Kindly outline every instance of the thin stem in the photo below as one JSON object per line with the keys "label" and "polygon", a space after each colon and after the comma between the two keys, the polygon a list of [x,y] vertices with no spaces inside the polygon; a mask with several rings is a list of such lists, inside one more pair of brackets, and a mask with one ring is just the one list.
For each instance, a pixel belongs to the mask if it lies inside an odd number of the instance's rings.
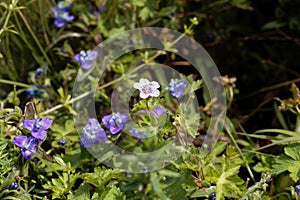
{"label": "thin stem", "polygon": [[0,79],[0,83],[2,83],[12,85],[23,87],[28,88],[32,87],[32,85],[30,85],[14,81],[7,80],[3,79]]}
{"label": "thin stem", "polygon": [[256,182],[253,174],[243,154],[243,153],[239,147],[229,128],[225,123],[225,127],[224,125],[226,131],[234,145],[238,151],[241,156],[241,157],[243,161],[246,166],[247,169],[250,175],[250,176],[254,182]]}
{"label": "thin stem", "polygon": [[52,65],[52,63],[45,51],[44,49],[37,38],[35,34],[32,30],[29,24],[23,14],[20,10],[16,11],[18,12],[24,23],[30,33],[37,45],[47,62],[51,67]]}
{"label": "thin stem", "polygon": [[11,4],[9,6],[7,15],[4,23],[2,28],[0,30],[0,38],[1,36],[4,32],[5,31],[9,21],[11,14],[12,11]]}

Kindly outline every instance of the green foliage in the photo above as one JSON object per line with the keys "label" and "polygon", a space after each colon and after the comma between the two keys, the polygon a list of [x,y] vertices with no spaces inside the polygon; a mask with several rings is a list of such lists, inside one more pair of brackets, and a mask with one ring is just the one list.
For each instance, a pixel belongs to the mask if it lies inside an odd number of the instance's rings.
{"label": "green foliage", "polygon": [[284,149],[284,153],[276,157],[274,162],[275,162],[273,166],[272,167],[272,172],[276,174],[276,175],[284,172],[287,171],[290,173],[290,177],[291,177],[293,181],[298,182],[296,181],[300,180],[300,167],[299,169],[300,163],[300,159],[299,155],[300,147],[299,143],[295,143],[297,144],[290,145],[285,147]]}
{"label": "green foliage", "polygon": [[[53,9],[60,2],[47,0],[29,1],[7,0],[0,3],[0,199],[66,199],[70,200],[101,199],[115,200],[138,199],[209,199],[212,193],[216,191],[216,199],[266,200],[273,199],[299,199],[294,186],[300,182],[300,118],[299,65],[299,34],[300,20],[299,16],[300,0],[261,1],[239,0],[174,0],[158,1],[136,0],[88,0],[65,0],[73,5],[69,13],[75,17],[61,28],[56,27]],[[157,151],[164,154],[165,148],[177,136],[181,145],[167,151],[183,150],[178,160],[165,160],[165,168],[153,172],[129,173],[108,167],[99,162],[112,156],[111,150],[97,160],[81,145],[80,128],[74,126],[73,116],[89,115],[88,111],[76,113],[71,105],[95,92],[94,97],[98,120],[111,110],[111,95],[120,79],[126,85],[133,85],[138,73],[130,73],[145,65],[161,64],[170,66],[187,80],[188,84],[184,91],[183,105],[165,89],[168,84],[161,69],[156,68],[148,78],[156,77],[161,84],[160,97],[144,99],[138,98],[138,91],[121,93],[120,101],[129,97],[130,118],[137,124],[136,129],[151,137],[143,139],[121,132],[116,135],[108,134],[108,140],[124,150],[137,153]],[[162,42],[163,50],[143,49],[130,52],[109,64],[104,62],[106,69],[99,80],[90,76],[90,71],[82,72],[80,64],[74,60],[74,56],[81,51],[91,50],[98,44],[117,33],[135,28],[152,26],[169,28],[190,36],[202,45],[212,56],[222,73],[228,73],[231,78],[226,75],[222,79],[226,92],[227,108],[219,108],[227,112],[226,121],[219,138],[213,138],[212,149],[207,152],[201,146],[210,125],[211,110],[218,107],[211,98],[201,77],[188,62],[177,55],[176,45],[167,38]],[[23,121],[47,116],[54,120],[44,141],[40,141],[33,157],[26,161],[22,156],[21,149],[11,141],[17,136],[30,136],[30,132],[24,127]],[[78,71],[98,88],[93,92],[88,85],[83,85],[83,96],[76,99],[72,93]],[[148,113],[159,105],[169,113],[156,118]],[[39,94],[30,96],[30,89],[39,90]],[[36,109],[25,106],[30,100]],[[19,188],[12,188],[11,183],[17,183]],[[43,73],[38,76],[37,69],[42,69]],[[82,104],[90,104],[89,99]],[[211,77],[216,82],[218,77]],[[132,162],[133,166],[141,163]],[[286,97],[289,88],[290,96]]]}

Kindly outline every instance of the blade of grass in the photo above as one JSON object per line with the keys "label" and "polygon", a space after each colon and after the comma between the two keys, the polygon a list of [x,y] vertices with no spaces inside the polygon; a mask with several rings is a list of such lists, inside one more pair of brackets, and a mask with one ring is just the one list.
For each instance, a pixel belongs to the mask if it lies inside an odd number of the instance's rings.
{"label": "blade of grass", "polygon": [[229,123],[232,123],[227,121],[231,119],[227,118],[226,118],[226,121],[224,126],[225,130],[229,136],[235,147],[238,151],[241,156],[242,159],[252,180],[255,182],[256,182],[256,181],[250,167],[247,162],[243,154],[243,153],[239,147],[235,139],[232,134],[231,130],[231,128],[234,132],[235,130],[229,126]]}

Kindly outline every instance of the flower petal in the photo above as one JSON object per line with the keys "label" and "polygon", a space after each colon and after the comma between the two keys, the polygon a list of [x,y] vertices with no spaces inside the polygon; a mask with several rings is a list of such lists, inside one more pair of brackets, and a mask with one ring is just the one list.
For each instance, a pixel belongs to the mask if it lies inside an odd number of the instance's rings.
{"label": "flower petal", "polygon": [[24,148],[22,148],[21,151],[22,156],[27,160],[30,159],[32,155],[35,155],[33,154],[37,151],[35,150],[36,151],[32,150],[31,151]]}
{"label": "flower petal", "polygon": [[24,120],[23,124],[25,128],[29,130],[30,131],[32,131],[34,127],[36,121],[34,120]]}
{"label": "flower petal", "polygon": [[156,81],[152,81],[151,84],[151,86],[156,88],[160,88],[159,82],[158,84]]}
{"label": "flower petal", "polygon": [[144,99],[148,98],[149,96],[149,94],[146,94],[142,92],[141,91],[139,96]]}
{"label": "flower petal", "polygon": [[40,140],[44,140],[47,134],[48,133],[44,130],[39,130],[41,131],[33,132],[31,134],[32,136]]}
{"label": "flower petal", "polygon": [[45,130],[49,129],[53,122],[54,121],[49,118],[42,118],[40,122],[41,122],[42,126],[42,129]]}
{"label": "flower petal", "polygon": [[97,119],[95,118],[91,118],[89,119],[87,124],[90,126],[95,127],[100,125]]}
{"label": "flower petal", "polygon": [[109,121],[112,115],[110,114],[111,115],[107,115],[102,118],[102,122],[104,125],[105,126],[108,128],[110,127]]}
{"label": "flower petal", "polygon": [[86,148],[90,147],[96,142],[94,140],[86,135],[82,135],[81,140],[81,145]]}
{"label": "flower petal", "polygon": [[90,61],[84,61],[81,66],[81,68],[85,71],[89,70],[92,66],[93,63]]}
{"label": "flower petal", "polygon": [[110,127],[110,132],[113,134],[115,134],[121,131],[121,128],[113,126]]}
{"label": "flower petal", "polygon": [[107,140],[107,136],[106,132],[102,129],[100,129],[96,134],[96,141],[102,143],[106,141]]}
{"label": "flower petal", "polygon": [[14,137],[14,138],[12,142],[16,145],[21,148],[24,148],[27,142],[27,136],[18,136]]}

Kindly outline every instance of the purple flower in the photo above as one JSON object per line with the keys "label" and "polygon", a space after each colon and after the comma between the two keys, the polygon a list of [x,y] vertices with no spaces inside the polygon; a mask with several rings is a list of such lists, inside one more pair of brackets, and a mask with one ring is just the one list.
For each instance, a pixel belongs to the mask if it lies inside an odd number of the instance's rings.
{"label": "purple flower", "polygon": [[184,90],[187,85],[187,83],[185,79],[183,78],[179,80],[177,79],[171,79],[171,81],[169,85],[165,88],[170,91],[168,92],[173,96],[177,98],[178,98],[183,94]]}
{"label": "purple flower", "polygon": [[32,98],[42,93],[41,90],[40,90],[36,87],[32,87],[30,88],[29,88],[26,90],[27,98]]}
{"label": "purple flower", "polygon": [[44,140],[46,136],[47,133],[46,130],[49,129],[53,121],[51,119],[47,118],[38,118],[40,119],[30,120],[24,120],[24,127],[30,131],[31,131],[31,135],[36,138],[40,140]]}
{"label": "purple flower", "polygon": [[162,115],[167,114],[167,111],[166,110],[162,108],[163,107],[159,105],[154,108],[155,109],[150,110],[150,112],[147,110],[141,110],[136,113],[138,114],[151,114],[153,117],[158,118]]}
{"label": "purple flower", "polygon": [[38,144],[38,139],[35,139],[37,138],[30,136],[28,139],[27,136],[15,136],[12,142],[16,145],[21,148],[21,153],[23,157],[27,160],[33,155],[36,153],[36,147]]}
{"label": "purple flower", "polygon": [[53,8],[53,9],[55,20],[54,24],[55,22],[56,27],[60,28],[64,26],[67,22],[71,21],[75,18],[74,17],[73,15],[69,15],[69,11],[71,10],[72,6],[72,4],[65,5],[67,4],[63,1],[60,1],[57,5],[57,6]]}
{"label": "purple flower", "polygon": [[140,92],[140,97],[144,99],[148,98],[149,96],[158,97],[160,93],[161,92],[157,89],[160,88],[160,85],[155,81],[150,82],[148,79],[142,78],[141,78],[138,83],[135,83],[133,87],[139,90]]}
{"label": "purple flower", "polygon": [[116,134],[116,133],[120,132],[123,127],[128,120],[128,115],[126,114],[121,114],[117,112],[118,113],[112,113],[114,114],[107,115],[102,118],[103,125],[110,129],[110,131],[112,134]]}
{"label": "purple flower", "polygon": [[151,112],[151,113],[155,118],[159,118],[159,116],[166,114],[167,114],[167,111],[160,106],[159,105],[155,107]]}
{"label": "purple flower", "polygon": [[102,128],[101,127],[97,119],[93,118],[90,118],[87,123],[82,132],[81,139],[81,145],[86,148],[89,147],[94,146],[92,145],[96,142],[102,143],[106,141],[107,139],[107,135],[104,129]]}
{"label": "purple flower", "polygon": [[99,52],[95,51],[88,50],[87,52],[83,51],[82,51],[74,56],[74,59],[81,64],[82,69],[86,71],[90,69],[92,66],[93,62],[97,57],[98,53]]}
{"label": "purple flower", "polygon": [[135,129],[131,129],[130,128],[129,133],[136,138],[140,139],[138,140],[142,140],[148,137],[142,132],[140,132]]}

